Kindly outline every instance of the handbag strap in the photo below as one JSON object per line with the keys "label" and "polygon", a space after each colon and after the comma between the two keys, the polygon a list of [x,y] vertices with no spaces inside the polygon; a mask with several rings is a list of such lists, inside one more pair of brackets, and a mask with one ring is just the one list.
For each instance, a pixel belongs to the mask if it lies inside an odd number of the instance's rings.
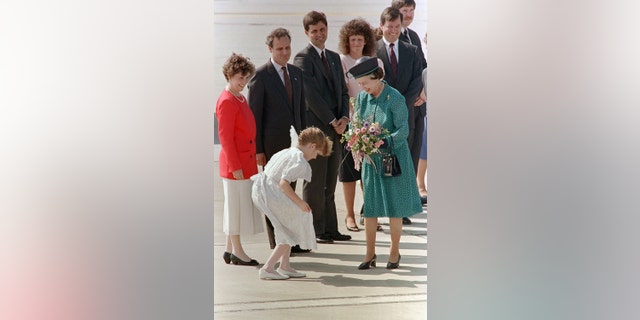
{"label": "handbag strap", "polygon": [[[390,134],[387,139],[389,140],[389,154],[393,154],[393,138]],[[376,100],[375,108],[373,114],[373,121],[375,124],[375,119],[378,107],[378,103]]]}

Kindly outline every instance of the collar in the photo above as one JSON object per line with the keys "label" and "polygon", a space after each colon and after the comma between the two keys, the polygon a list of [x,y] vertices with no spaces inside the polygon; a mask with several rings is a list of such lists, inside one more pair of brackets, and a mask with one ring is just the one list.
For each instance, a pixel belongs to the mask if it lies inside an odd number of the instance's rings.
{"label": "collar", "polygon": [[[321,53],[326,49],[321,49],[316,46],[310,42],[310,44],[314,49],[315,47],[315,49],[319,56],[321,56]],[[325,55],[326,57],[326,54]]]}
{"label": "collar", "polygon": [[[385,44],[386,47],[390,47],[388,46],[392,43],[385,40],[387,39],[383,37],[382,39]],[[396,47],[396,49],[398,44],[399,40],[398,38],[394,43],[393,41],[394,47]]]}
{"label": "collar", "polygon": [[273,65],[277,71],[280,71],[282,67],[286,67],[286,65],[284,66],[280,65],[273,60],[273,58],[270,58],[270,60]]}

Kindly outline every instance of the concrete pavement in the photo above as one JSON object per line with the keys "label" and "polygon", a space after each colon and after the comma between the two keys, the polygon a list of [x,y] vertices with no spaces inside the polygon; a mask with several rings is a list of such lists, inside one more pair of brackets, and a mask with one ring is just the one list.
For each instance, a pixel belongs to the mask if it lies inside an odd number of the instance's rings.
{"label": "concrete pavement", "polygon": [[[306,278],[278,281],[258,279],[258,267],[227,265],[222,258],[225,247],[225,236],[222,231],[223,197],[222,183],[218,173],[217,156],[215,163],[214,193],[215,208],[214,243],[214,319],[418,319],[426,319],[427,303],[426,225],[427,221],[426,211],[413,217],[413,225],[404,226],[400,248],[402,257],[399,269],[386,270],[390,240],[388,222],[381,218],[384,231],[377,232],[377,243],[378,267],[367,270],[358,270],[357,266],[361,261],[365,252],[365,232],[348,232],[344,224],[345,214],[344,201],[340,182],[336,191],[336,200],[340,233],[352,235],[353,240],[326,244],[318,244],[318,249],[311,252],[291,257],[291,263],[294,268],[307,274]],[[241,238],[248,255],[262,263],[271,255],[266,233]],[[359,189],[356,198],[356,209],[362,202],[362,196]],[[298,194],[302,183],[298,183]]]}

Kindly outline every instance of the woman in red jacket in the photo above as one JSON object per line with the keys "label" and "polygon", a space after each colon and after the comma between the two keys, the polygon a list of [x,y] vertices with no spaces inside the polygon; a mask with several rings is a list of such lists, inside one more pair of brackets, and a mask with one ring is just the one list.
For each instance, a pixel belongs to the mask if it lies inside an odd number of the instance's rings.
{"label": "woman in red jacket", "polygon": [[255,137],[257,132],[254,117],[245,97],[241,93],[255,70],[254,66],[246,57],[233,53],[223,66],[223,73],[228,83],[218,99],[216,106],[216,116],[218,120],[218,132],[221,144],[221,150],[219,158],[219,167],[224,189],[224,207],[223,230],[226,235],[226,248],[223,258],[227,264],[232,263],[236,265],[258,265],[257,261],[249,257],[243,250],[239,236],[259,233],[263,231],[261,214],[254,208],[251,196],[252,182],[249,178],[257,172]]}

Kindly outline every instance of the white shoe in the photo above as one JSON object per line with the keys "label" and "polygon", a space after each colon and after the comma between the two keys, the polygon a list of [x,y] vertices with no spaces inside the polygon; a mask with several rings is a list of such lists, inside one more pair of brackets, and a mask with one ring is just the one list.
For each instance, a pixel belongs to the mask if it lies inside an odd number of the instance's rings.
{"label": "white shoe", "polygon": [[306,274],[296,271],[293,272],[284,270],[278,267],[277,272],[283,275],[287,276],[291,278],[299,278],[306,277]]}
{"label": "white shoe", "polygon": [[281,274],[277,272],[275,273],[268,272],[262,269],[259,270],[259,275],[260,279],[282,280],[288,279],[290,277],[287,275]]}

